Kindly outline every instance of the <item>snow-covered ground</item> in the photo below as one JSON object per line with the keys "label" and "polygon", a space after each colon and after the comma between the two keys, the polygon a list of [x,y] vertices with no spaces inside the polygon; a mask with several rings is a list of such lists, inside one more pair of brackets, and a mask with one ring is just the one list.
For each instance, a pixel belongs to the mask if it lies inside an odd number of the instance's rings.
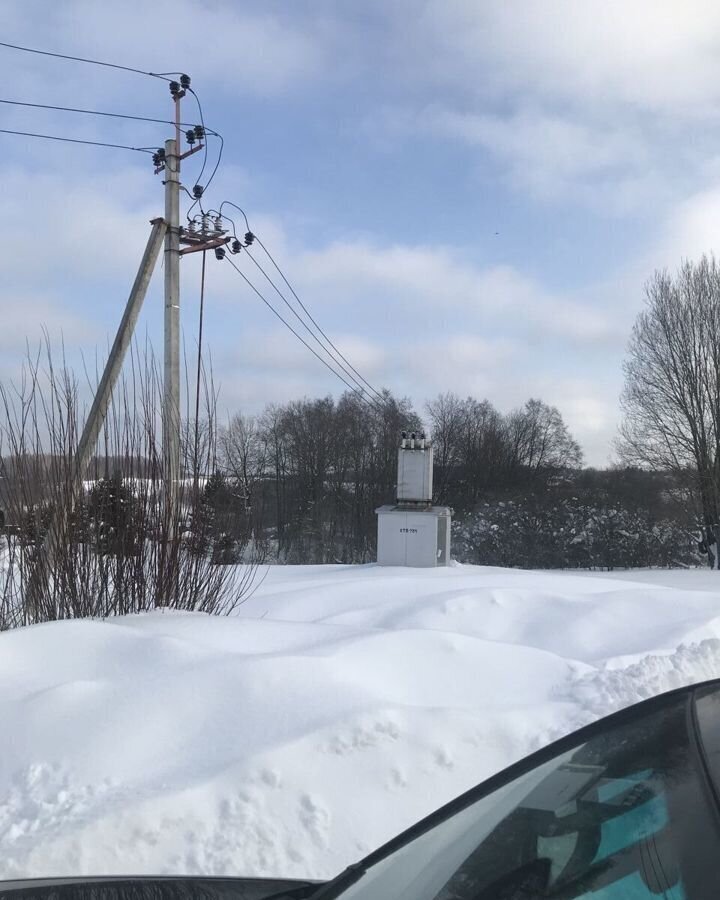
{"label": "snow-covered ground", "polygon": [[0,876],[181,872],[327,877],[445,801],[538,746],[593,719],[652,694],[720,674],[720,574],[702,571],[584,574],[533,572],[461,566],[437,570],[326,567],[273,567],[258,591],[232,619],[161,613],[102,621],[61,622],[0,634]]}

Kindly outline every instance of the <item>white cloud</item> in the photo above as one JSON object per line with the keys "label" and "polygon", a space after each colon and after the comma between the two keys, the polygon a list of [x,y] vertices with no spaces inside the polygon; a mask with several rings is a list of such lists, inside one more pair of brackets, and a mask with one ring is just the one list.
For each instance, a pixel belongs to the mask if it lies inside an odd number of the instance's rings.
{"label": "white cloud", "polygon": [[578,186],[583,186],[585,199],[608,206],[609,191],[619,212],[635,208],[661,189],[658,178],[648,171],[650,154],[643,138],[632,127],[599,129],[596,124],[591,125],[575,116],[554,114],[527,108],[505,115],[454,111],[450,109],[430,108],[421,116],[422,127],[434,133],[458,139],[489,151],[506,169],[513,184],[544,200],[577,199]]}
{"label": "white cloud", "polygon": [[687,198],[677,205],[665,226],[654,254],[656,258],[656,265],[674,270],[683,258],[696,259],[704,253],[720,254],[720,185],[715,184]]}
{"label": "white cloud", "polygon": [[[203,97],[213,91],[241,98],[246,95],[265,96],[295,90],[317,77],[326,64],[325,48],[332,40],[325,33],[330,23],[313,16],[288,16],[262,8],[185,0],[157,0],[153,3],[131,0],[115,5],[86,0],[69,0],[51,7],[43,0],[15,3],[16,21],[12,42],[56,49],[67,54],[106,60],[146,71],[184,71],[190,74]],[[11,64],[30,73],[40,68],[55,75],[66,90],[74,84],[77,96],[119,96],[131,89],[148,97],[152,83],[140,81],[139,76],[96,68],[91,76],[85,66],[34,57],[31,63],[21,54],[13,55]],[[169,96],[162,82],[156,82],[158,95]],[[17,8],[23,8],[24,16],[17,15]]]}
{"label": "white cloud", "polygon": [[335,242],[322,250],[303,252],[298,260],[300,277],[309,285],[328,293],[328,288],[353,293],[391,289],[405,305],[414,305],[419,299],[437,305],[464,303],[470,294],[475,300],[478,288],[476,272],[453,257],[447,248],[398,245],[382,248],[366,241]]}
{"label": "white cloud", "polygon": [[[281,115],[280,98],[313,97],[316,105],[337,103],[337,82],[347,85],[345,132],[370,108],[397,114],[394,130],[413,140],[441,136],[472,148],[497,194],[511,182],[520,214],[523,199],[584,204],[586,214],[614,212],[644,220],[631,234],[642,250],[615,251],[600,284],[574,271],[577,290],[551,288],[543,257],[529,247],[513,263],[398,233],[392,242],[378,233],[347,233],[347,217],[333,217],[337,200],[323,195],[283,219],[253,215],[252,221],[324,328],[367,379],[421,401],[444,389],[484,396],[506,409],[536,394],[557,405],[596,462],[613,431],[620,361],[634,309],[640,306],[641,284],[653,268],[712,248],[720,221],[717,160],[711,137],[696,130],[702,112],[713,127],[720,90],[720,10],[700,2],[543,2],[432,0],[369,1],[360,18],[331,3],[265,4],[249,10],[202,0],[109,6],[83,0],[54,5],[32,0],[7,7],[11,40],[146,67],[188,69],[207,106],[236,129],[226,159],[257,168],[242,142],[243,135],[266,124],[246,117],[244,99],[261,97]],[[84,346],[113,333],[147,234],[146,220],[162,210],[162,186],[141,164],[115,164],[117,158],[20,142],[6,159],[2,187],[5,296],[0,341],[6,359],[44,322]],[[228,266],[213,263],[205,325],[228,403],[262,405],[337,388],[332,377],[247,290]],[[6,52],[0,55],[1,74],[19,98],[154,114],[169,107],[166,87],[151,80]],[[234,185],[220,196],[252,195],[255,205],[292,204],[293,187],[279,179],[272,187],[225,168],[217,179]],[[145,129],[103,121],[49,117],[49,124],[91,138],[145,140]],[[436,140],[423,145],[436,170],[407,142],[407,165],[417,167],[417,178],[453,179],[452,161],[472,154],[443,155],[444,145]],[[190,345],[196,320],[197,259],[183,263],[183,315]],[[322,219],[322,232],[341,238],[325,243],[290,225],[291,215]],[[14,128],[35,121],[36,115],[5,111]],[[159,326],[162,311],[156,296],[144,318]],[[558,238],[571,246],[575,236],[558,227]],[[281,303],[255,272],[253,278],[277,304]]]}
{"label": "white cloud", "polygon": [[[61,275],[80,274],[87,283],[94,278],[128,274],[132,263],[138,261],[150,231],[150,219],[162,211],[162,202],[153,203],[147,187],[153,185],[149,180],[142,191],[137,170],[129,169],[112,173],[106,178],[88,173],[78,176],[59,172],[39,174],[17,169],[6,170],[7,181],[3,189],[4,218],[0,223],[0,233],[7,252],[6,265],[12,274],[31,280]],[[36,213],[42,209],[42,217]]]}
{"label": "white cloud", "polygon": [[[502,412],[508,412],[535,395],[559,408],[571,432],[582,444],[588,463],[600,466],[607,465],[611,454],[610,442],[615,434],[618,420],[616,398],[620,388],[616,380],[594,379],[580,371],[574,375],[547,372],[537,375],[538,358],[522,342],[453,334],[432,340],[426,337],[396,339],[391,343],[368,343],[369,356],[377,365],[368,367],[360,358],[348,356],[374,386],[390,388],[396,396],[409,396],[420,411],[427,400],[447,391],[480,399],[487,398]],[[293,345],[292,341],[269,331],[262,338],[257,334],[246,339],[233,358],[226,356],[219,360],[215,378],[222,384],[221,407],[230,411],[241,409],[246,413],[257,414],[270,402],[282,403],[305,396],[339,395],[346,389],[301,347]]]}
{"label": "white cloud", "polygon": [[[520,402],[536,391],[532,367],[541,365],[547,342],[561,342],[570,337],[578,346],[592,349],[616,338],[610,318],[602,311],[549,290],[510,266],[482,266],[450,246],[402,244],[387,246],[371,238],[348,240],[310,249],[273,216],[253,215],[253,223],[320,323],[359,372],[376,386],[412,396],[418,404],[443,390],[488,397],[500,406]],[[44,324],[56,340],[62,330],[71,353],[81,348],[90,356],[99,342],[101,360],[107,335],[112,338],[150,226],[146,222],[158,209],[148,199],[149,176],[134,167],[109,173],[33,174],[19,167],[12,171],[2,190],[7,215],[0,223],[0,237],[7,251],[2,351],[19,354],[28,335],[32,338]],[[256,413],[268,402],[341,391],[343,387],[247,290],[229,266],[212,262],[208,277],[207,344],[212,349],[224,404],[236,404]],[[192,347],[196,317],[196,267],[190,257],[184,270],[183,315],[188,345]],[[306,339],[310,340],[243,255],[236,260]],[[57,222],[53,241],[37,234],[37,220],[25,211],[43,207],[47,221]],[[143,321],[159,330],[161,307],[149,298]],[[155,293],[162,281],[156,273]]]}
{"label": "white cloud", "polygon": [[5,292],[5,298],[0,309],[0,350],[4,354],[24,355],[26,347],[30,347],[31,352],[43,341],[46,334],[53,341],[59,341],[63,338],[74,344],[81,342],[95,342],[103,338],[103,333],[87,317],[67,309],[61,296],[57,295],[29,292],[20,288],[12,288]]}
{"label": "white cloud", "polygon": [[571,433],[583,448],[586,464],[603,468],[611,463],[614,455],[613,442],[616,436],[620,417],[617,400],[621,389],[621,376],[618,368],[617,374],[594,380],[581,370],[575,375],[539,376],[533,391],[533,396],[540,396],[545,402],[558,407]]}
{"label": "white cloud", "polygon": [[468,0],[430,0],[418,23],[418,32],[428,52],[421,57],[429,76],[446,84],[450,81],[480,95],[504,95],[516,92],[601,107],[616,104],[672,115],[707,112],[720,97],[720,9],[708,0],[637,0],[630,4],[621,0],[549,0],[540,4],[513,0],[492,0],[481,4]]}
{"label": "white cloud", "polygon": [[484,323],[508,323],[513,330],[528,328],[547,336],[568,336],[579,341],[598,343],[617,340],[616,324],[604,311],[576,301],[571,297],[553,294],[510,266],[477,267],[449,247],[399,245],[384,247],[365,241],[333,243],[322,250],[301,252],[295,259],[293,269],[310,294],[324,298],[326,305],[339,297],[346,305],[350,299],[373,305],[379,310],[392,308],[396,313],[394,322],[412,333],[419,326],[434,328],[433,315],[450,327],[462,316],[468,328],[479,327]]}
{"label": "white cloud", "polygon": [[604,134],[599,142],[596,134],[575,119],[547,114],[526,108],[510,116],[467,114],[439,110],[431,123],[438,129],[484,147],[501,156],[511,159],[518,168],[537,168],[540,172],[550,171],[565,179],[573,179],[579,176],[599,175],[628,166],[638,166],[647,161],[643,146],[619,131]]}
{"label": "white cloud", "polygon": [[362,130],[368,140],[384,149],[400,146],[412,154],[412,141],[433,134],[483,149],[477,160],[484,182],[494,178],[497,164],[521,196],[588,207],[596,214],[658,218],[684,194],[700,188],[709,157],[715,153],[716,141],[708,140],[708,128],[717,128],[720,93],[720,8],[704,0],[639,0],[631,4],[617,0],[551,0],[535,4],[517,0],[428,0],[420,13],[408,2],[383,13],[389,25],[387,40],[396,47],[385,74],[403,85],[393,104],[372,110]]}

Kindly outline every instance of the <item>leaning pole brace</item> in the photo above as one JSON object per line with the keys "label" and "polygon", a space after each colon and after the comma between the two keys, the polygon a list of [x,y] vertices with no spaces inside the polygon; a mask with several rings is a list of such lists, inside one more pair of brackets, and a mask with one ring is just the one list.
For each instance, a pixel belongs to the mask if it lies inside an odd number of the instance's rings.
{"label": "leaning pole brace", "polygon": [[36,613],[44,588],[48,587],[59,542],[63,540],[67,525],[67,519],[81,492],[84,477],[97,444],[97,440],[106,418],[111,397],[129,347],[166,232],[167,226],[163,217],[151,220],[152,229],[98,388],[76,451],[69,502],[54,511],[45,540],[41,546],[28,585],[29,607]]}

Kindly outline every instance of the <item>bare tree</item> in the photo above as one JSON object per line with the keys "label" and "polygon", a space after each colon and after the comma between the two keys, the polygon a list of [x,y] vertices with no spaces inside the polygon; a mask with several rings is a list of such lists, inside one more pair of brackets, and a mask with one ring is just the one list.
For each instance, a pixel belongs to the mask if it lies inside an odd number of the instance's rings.
{"label": "bare tree", "polygon": [[511,455],[510,462],[513,467],[523,469],[535,475],[543,473],[548,477],[566,469],[578,468],[582,462],[582,452],[577,442],[573,439],[558,410],[537,399],[529,399],[523,408],[510,414],[507,421],[508,438]]}
{"label": "bare tree", "polygon": [[227,475],[239,486],[247,509],[253,508],[257,488],[265,475],[268,463],[268,448],[266,438],[257,418],[238,413],[232,417],[228,425],[220,430],[219,439],[220,457]]}
{"label": "bare tree", "polygon": [[454,478],[463,461],[463,440],[467,422],[466,405],[456,394],[448,392],[425,404],[425,411],[431,428],[436,472],[434,485],[437,501],[441,503],[448,502]]}
{"label": "bare tree", "polygon": [[436,457],[436,489],[438,502],[449,502],[459,508],[472,507],[484,495],[515,487],[544,489],[550,480],[559,472],[580,467],[583,453],[566,426],[559,411],[539,400],[529,400],[522,408],[503,417],[488,400],[478,401],[473,398],[461,400],[454,394],[443,394],[425,406],[431,428]]}
{"label": "bare tree", "polygon": [[[159,443],[162,391],[157,365],[151,354],[131,352],[127,370],[116,389],[104,427],[105,460],[114,462],[109,477],[94,480],[92,462],[79,494],[76,488],[76,453],[84,416],[79,385],[64,363],[56,367],[48,342],[44,354],[29,358],[19,384],[0,384],[0,458],[7,537],[0,559],[0,629],[46,620],[131,613],[163,605],[173,608],[219,613],[230,611],[249,594],[257,567],[255,560],[243,569],[216,564],[215,546],[233,540],[247,545],[248,536],[232,526],[232,511],[212,509],[196,485],[210,475],[215,455],[215,417],[211,390],[205,393],[212,403],[203,414],[203,441],[183,440],[185,454],[179,504],[169,522],[159,493],[163,480],[163,456]],[[53,518],[61,530],[50,569],[36,578],[39,554]],[[203,459],[198,459],[193,448],[203,447]]]}
{"label": "bare tree", "polygon": [[638,315],[632,334],[624,367],[625,385],[622,400],[624,415],[619,445],[624,461],[677,473],[680,477],[690,475],[698,501],[710,565],[715,565],[717,553],[712,550],[718,539],[720,476],[718,448],[720,441],[720,272],[714,257],[703,256],[699,262],[684,261],[674,278],[666,272],[656,272],[646,285],[644,310]]}
{"label": "bare tree", "polygon": [[508,474],[507,470],[508,448],[506,423],[503,417],[488,400],[478,401],[469,397],[464,403],[465,411],[465,420],[463,434],[464,472],[461,488],[474,505],[483,492],[506,485]]}

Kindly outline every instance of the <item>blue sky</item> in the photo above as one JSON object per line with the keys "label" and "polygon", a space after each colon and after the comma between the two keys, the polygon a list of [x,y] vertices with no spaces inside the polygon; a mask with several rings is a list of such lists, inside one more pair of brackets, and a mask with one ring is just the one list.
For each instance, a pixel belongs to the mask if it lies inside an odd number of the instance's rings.
{"label": "blue sky", "polygon": [[[534,2],[458,0],[302,0],[253,4],[208,0],[113,3],[5,1],[1,40],[158,71],[187,70],[203,103],[206,121],[226,137],[223,163],[206,199],[211,206],[226,198],[242,206],[315,317],[370,382],[421,403],[447,390],[488,399],[505,412],[535,395],[558,407],[593,465],[608,464],[617,430],[624,349],[651,271],[713,250],[720,220],[720,13],[714,4],[698,2]],[[44,325],[73,361],[102,351],[114,332],[147,235],[148,219],[163,212],[162,186],[145,156],[0,135],[4,289],[0,301],[0,377],[16,375],[26,340],[36,341]],[[225,410],[257,413],[266,403],[326,394],[343,388],[266,310],[228,266],[213,262],[209,270],[206,331]],[[1,97],[27,101],[165,117],[172,113],[166,87],[154,79],[0,49]],[[158,147],[169,134],[164,127],[2,107],[2,127]],[[197,326],[199,258],[183,260],[182,303],[185,338],[191,348]],[[162,317],[162,277],[157,272],[140,325],[159,342]],[[191,187],[197,174],[197,156],[187,162],[184,181]],[[192,122],[198,116],[188,102],[184,115]]]}

